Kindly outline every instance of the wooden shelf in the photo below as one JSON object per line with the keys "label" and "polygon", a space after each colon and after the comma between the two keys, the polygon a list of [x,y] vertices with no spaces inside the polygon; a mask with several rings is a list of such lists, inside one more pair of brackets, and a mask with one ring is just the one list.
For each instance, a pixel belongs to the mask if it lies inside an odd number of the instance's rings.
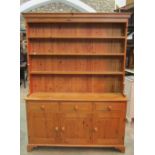
{"label": "wooden shelf", "polygon": [[63,75],[68,75],[72,74],[79,75],[123,75],[123,72],[81,72],[75,71],[77,72],[73,71],[64,71],[66,72],[62,71],[57,72],[53,71],[31,71],[30,74],[38,75],[42,74],[43,75],[58,74]]}
{"label": "wooden shelf", "polygon": [[33,93],[30,95],[29,95],[24,99],[29,100],[42,100],[46,101],[44,100],[59,101],[66,101],[64,100],[69,101],[111,101],[109,102],[114,101],[125,101],[127,100],[125,96],[123,94],[119,93],[58,93],[42,92],[36,92],[38,93]]}
{"label": "wooden shelf", "polygon": [[29,53],[30,56],[124,56],[124,53],[101,53],[103,54],[97,53]]}
{"label": "wooden shelf", "polygon": [[30,36],[27,38],[32,39],[125,39],[125,36],[108,36],[110,37],[106,36],[108,37],[100,36]]}

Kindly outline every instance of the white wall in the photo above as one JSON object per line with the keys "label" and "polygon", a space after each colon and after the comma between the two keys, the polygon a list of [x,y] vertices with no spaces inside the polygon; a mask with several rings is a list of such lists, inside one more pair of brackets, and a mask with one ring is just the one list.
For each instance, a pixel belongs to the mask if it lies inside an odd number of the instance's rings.
{"label": "white wall", "polygon": [[119,6],[120,7],[127,5],[126,4],[126,0],[115,0],[115,4]]}

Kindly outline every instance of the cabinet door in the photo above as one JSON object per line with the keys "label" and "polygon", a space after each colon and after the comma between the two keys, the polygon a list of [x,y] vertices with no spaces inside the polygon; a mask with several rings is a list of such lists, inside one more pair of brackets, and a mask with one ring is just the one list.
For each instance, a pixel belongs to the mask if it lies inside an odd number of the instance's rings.
{"label": "cabinet door", "polygon": [[49,103],[43,102],[45,103],[37,102],[32,102],[27,104],[27,113],[28,123],[28,127],[29,143],[34,143],[32,144],[39,143],[43,144],[46,143],[55,143],[59,140],[59,136],[58,132],[59,128],[59,119],[57,111],[58,111],[58,104],[56,103]]}
{"label": "cabinet door", "polygon": [[91,116],[91,108],[92,108],[90,103],[79,103],[81,104],[75,103],[63,103],[61,107],[62,112],[61,115],[61,139],[62,143],[67,144],[73,145],[75,144],[80,145],[89,144],[90,142],[90,134]]}
{"label": "cabinet door", "polygon": [[78,145],[85,144],[89,144],[90,142],[90,114],[82,113],[74,113],[69,112],[71,113],[64,113],[62,114],[61,125],[61,142],[65,144],[80,144]]}
{"label": "cabinet door", "polygon": [[102,111],[103,110],[99,111],[100,110],[94,112],[93,117],[93,127],[92,131],[93,135],[93,143],[96,144],[104,145],[123,144],[124,140],[124,136],[125,118],[125,114],[123,106],[119,110],[119,105],[117,106],[111,106],[111,109],[108,109],[108,106],[106,111],[105,107],[106,107],[103,103],[103,108],[101,105],[101,109],[105,109]]}

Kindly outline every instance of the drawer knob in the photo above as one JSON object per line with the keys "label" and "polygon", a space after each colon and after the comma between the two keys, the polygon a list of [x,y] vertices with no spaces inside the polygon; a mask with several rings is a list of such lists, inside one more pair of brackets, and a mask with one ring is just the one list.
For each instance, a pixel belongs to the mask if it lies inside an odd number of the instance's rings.
{"label": "drawer knob", "polygon": [[98,130],[98,128],[96,127],[94,127],[94,131],[97,132]]}
{"label": "drawer knob", "polygon": [[74,107],[74,110],[78,110],[78,106],[76,104]]}
{"label": "drawer knob", "polygon": [[110,111],[113,109],[111,108],[113,107],[109,106],[106,108]]}
{"label": "drawer knob", "polygon": [[63,131],[65,131],[65,127],[64,126],[60,129]]}
{"label": "drawer knob", "polygon": [[45,109],[45,106],[43,105],[42,104],[40,108],[43,110]]}
{"label": "drawer knob", "polygon": [[55,131],[58,131],[60,129],[57,127],[55,127]]}

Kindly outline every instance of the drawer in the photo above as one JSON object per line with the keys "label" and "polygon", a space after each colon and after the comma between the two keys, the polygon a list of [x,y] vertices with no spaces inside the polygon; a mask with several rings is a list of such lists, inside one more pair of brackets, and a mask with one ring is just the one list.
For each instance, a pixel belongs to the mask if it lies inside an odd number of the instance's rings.
{"label": "drawer", "polygon": [[98,111],[120,111],[124,110],[125,106],[125,103],[121,102],[95,102],[95,110]]}
{"label": "drawer", "polygon": [[59,107],[61,107],[61,111],[64,112],[73,111],[77,112],[78,111],[86,111],[91,112],[92,110],[92,103],[90,102],[61,102],[61,106]]}
{"label": "drawer", "polygon": [[28,111],[39,112],[47,112],[45,113],[54,112],[58,112],[59,110],[59,104],[56,102],[41,101],[30,101],[26,103],[28,104],[27,105]]}

